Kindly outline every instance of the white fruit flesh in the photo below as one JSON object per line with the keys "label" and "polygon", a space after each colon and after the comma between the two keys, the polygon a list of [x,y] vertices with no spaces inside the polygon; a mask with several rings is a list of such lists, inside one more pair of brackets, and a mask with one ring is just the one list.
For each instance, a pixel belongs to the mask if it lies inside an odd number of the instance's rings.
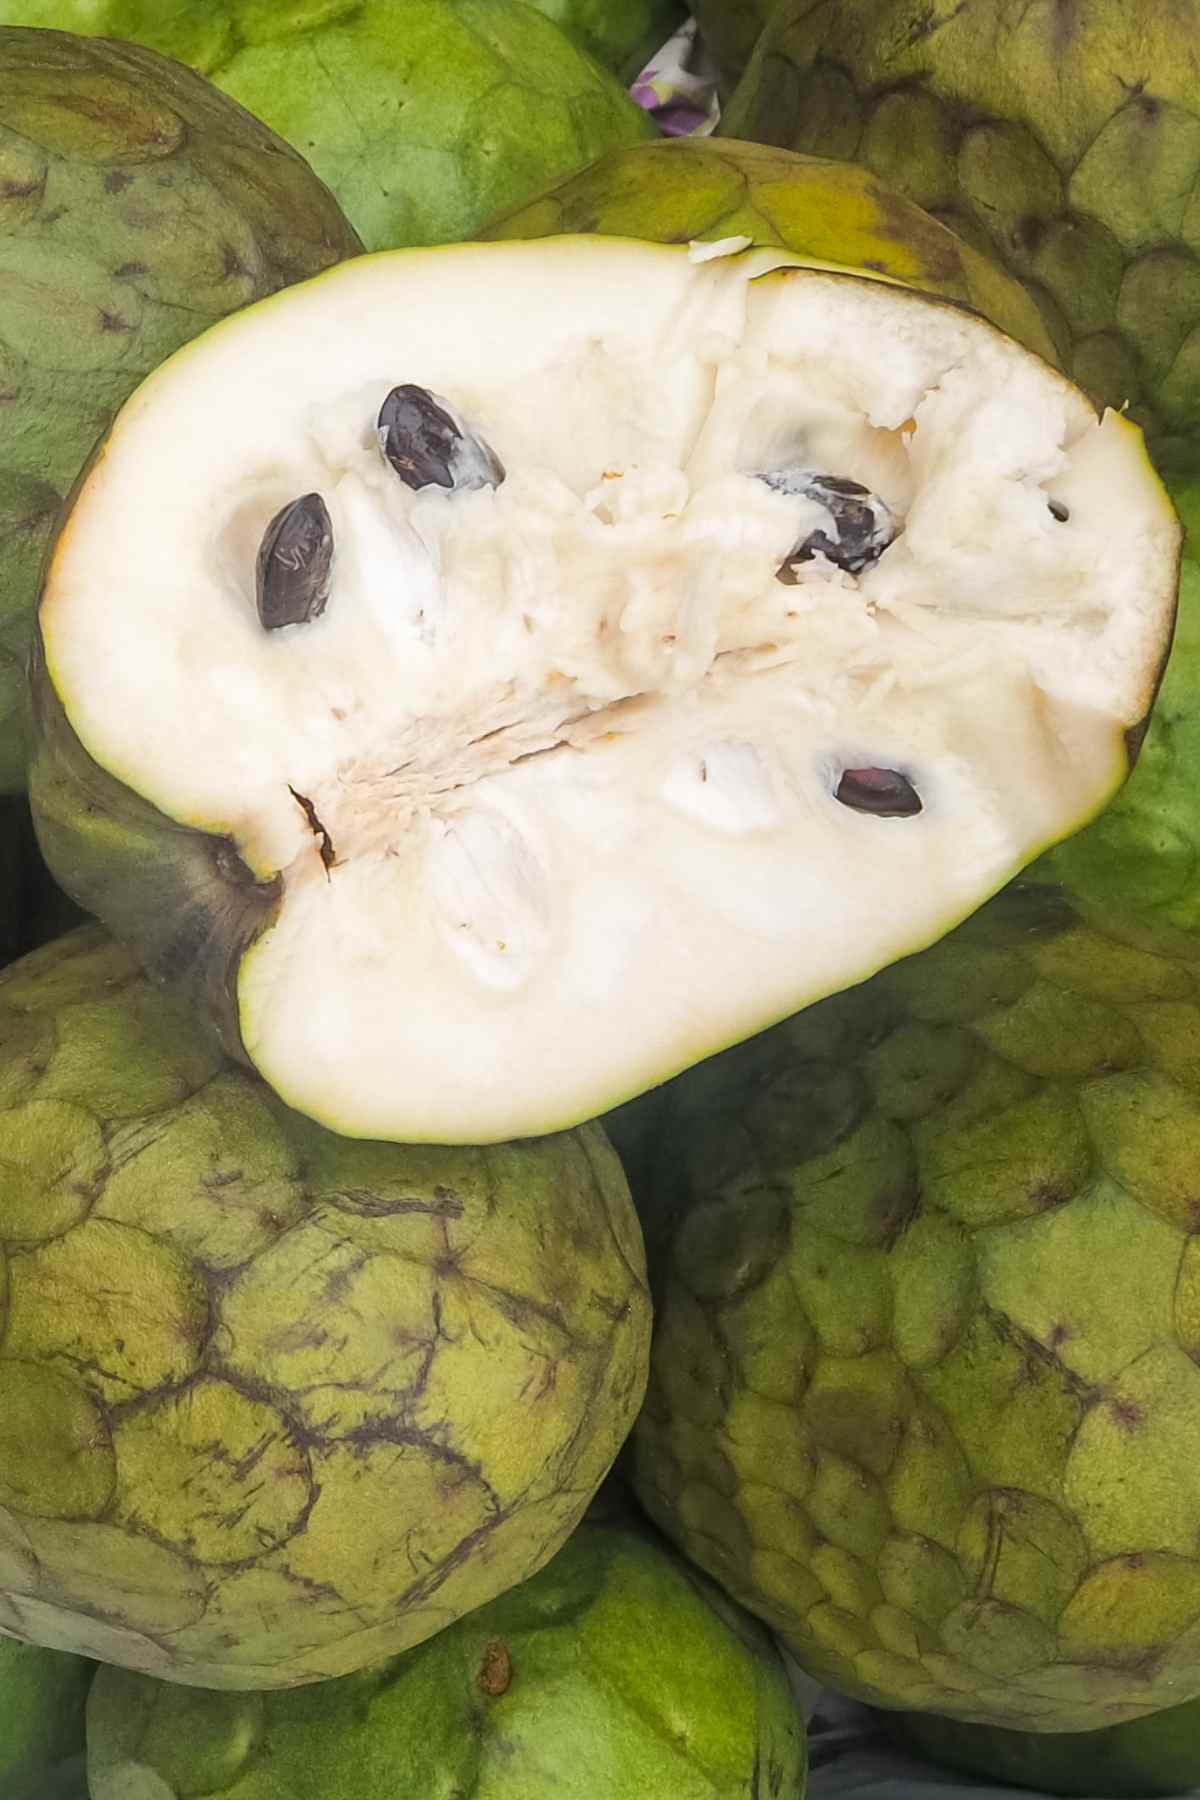
{"label": "white fruit flesh", "polygon": [[[1145,713],[1172,619],[1178,529],[1135,431],[973,315],[882,282],[780,264],[777,254],[690,257],[685,248],[568,239],[366,257],[236,316],[164,365],[124,410],[60,540],[41,608],[48,669],[74,729],[94,759],[174,819],[233,837],[256,873],[284,873],[282,910],[240,965],[240,1029],[252,1060],[289,1102],[345,1133],[424,1140],[485,1140],[551,1130],[601,1110],[710,1052],[934,939],[1105,800],[1126,772],[1123,733]],[[401,382],[443,395],[497,453],[508,475],[497,488],[410,491],[381,455],[374,427],[382,400]],[[328,604],[319,619],[266,632],[255,609],[255,555],[272,515],[309,491],[325,499],[335,540]],[[901,535],[858,576],[816,556],[788,586],[776,571],[822,515],[813,502],[774,491],[758,475],[795,465],[863,483],[897,514]],[[899,770],[922,802],[912,818],[863,815],[834,797],[843,768]]]}

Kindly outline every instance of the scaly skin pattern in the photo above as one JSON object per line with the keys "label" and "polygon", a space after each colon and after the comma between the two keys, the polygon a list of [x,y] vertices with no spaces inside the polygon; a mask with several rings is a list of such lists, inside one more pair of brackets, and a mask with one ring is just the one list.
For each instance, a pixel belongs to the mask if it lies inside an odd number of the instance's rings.
{"label": "scaly skin pattern", "polygon": [[657,1310],[650,1390],[634,1441],[637,1490],[656,1521],[703,1567],[778,1631],[812,1675],[871,1701],[1018,1728],[1087,1731],[1200,1694],[1200,942],[1187,958],[1146,949],[1140,932],[1089,926],[1062,890],[1019,882],[939,944],[678,1081],[651,1192],[642,1205]]}
{"label": "scaly skin pattern", "polygon": [[0,20],[27,25],[50,25],[132,39],[191,64],[298,150],[330,188],[370,250],[469,239],[486,218],[589,162],[608,147],[654,136],[653,124],[617,81],[526,0],[241,0],[185,0],[164,8],[159,0],[0,0]]}
{"label": "scaly skin pattern", "polygon": [[982,247],[990,247],[1031,288],[1068,373],[1099,400],[1118,408],[1127,401],[1163,465],[1200,469],[1200,61],[1200,0],[1091,0],[780,0],[722,122],[729,134],[862,163]]}
{"label": "scaly skin pattern", "polygon": [[589,168],[490,225],[481,235],[488,239],[533,238],[568,233],[592,233],[662,242],[715,241],[744,235],[755,246],[782,248],[798,256],[886,278],[971,308],[1051,362],[1055,352],[1036,307],[1016,280],[866,170],[750,143],[708,139],[676,139],[610,151]]}
{"label": "scaly skin pattern", "polygon": [[318,177],[279,138],[197,76],[146,49],[51,32],[0,27],[0,793],[19,790],[25,782],[25,664],[40,568],[61,503],[89,452],[129,394],[168,354],[228,313],[362,249],[358,239]]}
{"label": "scaly skin pattern", "polygon": [[101,1671],[87,1713],[91,1800],[137,1800],[151,1771],[161,1800],[203,1794],[213,1800],[357,1800],[366,1793],[394,1800],[688,1800],[804,1800],[804,1733],[785,1672],[769,1636],[643,1528],[588,1519],[541,1572],[415,1649],[372,1670],[300,1692],[234,1694],[181,1688],[112,1667]]}
{"label": "scaly skin pattern", "polygon": [[0,1630],[186,1683],[266,1690],[348,1673],[409,1647],[538,1570],[575,1526],[630,1427],[644,1388],[649,1320],[640,1235],[617,1160],[598,1128],[484,1150],[405,1147],[338,1138],[287,1111],[264,1086],[210,1053],[179,1006],[151,986],[103,933],[91,926],[21,960],[0,979]]}

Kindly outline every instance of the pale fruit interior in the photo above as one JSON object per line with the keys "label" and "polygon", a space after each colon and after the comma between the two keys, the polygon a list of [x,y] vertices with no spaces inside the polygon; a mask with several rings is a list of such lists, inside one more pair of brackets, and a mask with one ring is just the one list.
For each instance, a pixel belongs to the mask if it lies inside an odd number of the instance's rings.
{"label": "pale fruit interior", "polygon": [[[876,280],[780,264],[780,256],[568,239],[365,257],[234,317],[163,366],[124,410],[60,541],[41,610],[48,666],[73,727],[92,757],[176,820],[232,836],[255,871],[285,877],[281,914],[241,963],[239,999],[244,1044],[264,1075],[295,1106],[352,1135],[479,1141],[553,1129],[605,1108],[708,1052],[929,942],[1102,802],[1126,772],[1122,733],[1145,712],[1172,618],[1178,528],[1131,425],[1096,414],[1063,378],[969,313]],[[508,473],[496,488],[410,490],[381,453],[375,421],[387,393],[402,382],[432,389],[494,450]],[[271,517],[309,491],[325,500],[335,547],[322,616],[268,632],[255,608],[255,558]],[[896,514],[901,534],[859,575],[815,555],[787,585],[776,572],[823,514],[758,477],[795,466],[861,482]],[[920,798],[914,816],[878,818],[835,797],[845,768],[898,771]]]}

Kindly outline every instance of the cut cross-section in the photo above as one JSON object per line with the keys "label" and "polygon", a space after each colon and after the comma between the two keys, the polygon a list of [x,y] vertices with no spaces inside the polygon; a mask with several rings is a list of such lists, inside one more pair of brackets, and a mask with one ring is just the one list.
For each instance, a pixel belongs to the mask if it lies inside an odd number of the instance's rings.
{"label": "cut cross-section", "polygon": [[566,237],[363,258],[236,316],[164,365],[130,401],[81,485],[51,562],[41,608],[33,797],[46,856],[62,883],[136,947],[150,971],[189,985],[204,1016],[292,1104],[346,1134],[477,1142],[547,1131],[599,1112],[716,1049],[940,936],[1045,846],[1092,815],[1122,781],[1170,639],[1179,530],[1136,431],[971,311],[884,280],[765,253]]}

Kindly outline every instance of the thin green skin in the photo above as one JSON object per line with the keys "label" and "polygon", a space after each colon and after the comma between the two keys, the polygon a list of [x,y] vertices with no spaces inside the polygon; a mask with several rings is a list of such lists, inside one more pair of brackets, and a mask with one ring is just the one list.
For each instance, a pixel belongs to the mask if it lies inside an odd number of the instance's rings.
{"label": "thin green skin", "polygon": [[862,162],[975,242],[996,252],[1037,298],[1068,372],[1099,400],[1118,408],[1128,400],[1161,466],[1200,471],[1200,79],[1194,58],[1180,51],[1200,34],[1200,0],[1147,0],[1133,8],[1114,0],[1082,6],[1030,0],[780,0],[721,122],[728,134]]}
{"label": "thin green skin", "polygon": [[37,1800],[39,1784],[53,1764],[72,1756],[85,1748],[84,1706],[95,1665],[82,1658],[0,1637],[0,1791],[7,1800]]}
{"label": "thin green skin", "polygon": [[487,217],[590,161],[607,147],[653,136],[654,126],[619,83],[538,10],[520,0],[290,0],[184,0],[165,9],[155,0],[0,0],[0,19],[26,24],[49,24],[131,38],[191,64],[295,147],[332,191],[370,250],[467,239]]}
{"label": "thin green skin", "polygon": [[106,1667],[94,1686],[87,1716],[91,1800],[137,1800],[152,1770],[160,1800],[180,1800],[200,1792],[214,1800],[357,1800],[365,1793],[403,1800],[673,1800],[804,1800],[804,1732],[782,1664],[767,1634],[642,1527],[588,1518],[540,1573],[408,1653],[362,1673],[300,1692],[251,1695],[179,1689],[138,1674]]}
{"label": "thin green skin", "polygon": [[539,1570],[573,1529],[629,1431],[644,1389],[650,1318],[640,1234],[618,1162],[598,1128],[480,1150],[354,1142],[321,1131],[203,1044],[180,1005],[147,982],[110,938],[92,926],[22,959],[0,979],[0,1631],[192,1685],[264,1691],[351,1673],[410,1647]]}
{"label": "thin green skin", "polygon": [[1057,1734],[1011,1732],[928,1715],[894,1715],[894,1731],[904,1742],[922,1756],[993,1782],[1002,1781],[1048,1793],[1081,1797],[1085,1800],[1150,1800],[1151,1796],[1178,1797],[1192,1791],[1200,1781],[1200,1703],[1193,1701],[1132,1721],[1092,1732]]}
{"label": "thin green skin", "polygon": [[1018,281],[864,169],[753,144],[705,138],[667,140],[606,153],[590,167],[519,208],[492,221],[480,235],[486,239],[514,239],[578,233],[633,237],[656,242],[714,241],[743,234],[757,246],[783,248],[797,255],[873,271],[976,311],[1049,362],[1055,361],[1054,347],[1037,310]]}
{"label": "thin green skin", "polygon": [[[1099,821],[931,949],[681,1078],[672,1088],[652,1188],[640,1196],[657,1311],[650,1386],[631,1452],[640,1499],[679,1546],[778,1631],[811,1674],[888,1709],[927,1711],[1017,1730],[1088,1732],[1200,1695],[1200,934],[1173,877],[1186,833],[1198,847],[1190,737],[1200,716],[1200,568],[1188,565],[1179,638],[1138,768],[1114,811],[1149,834],[1157,819],[1167,840],[1164,880],[1146,835],[1139,907],[1134,870],[1105,861],[1112,819]],[[1058,864],[1069,863],[1072,888],[1048,884]]]}
{"label": "thin green skin", "polygon": [[92,446],[129,394],[168,354],[228,313],[362,249],[327,189],[282,141],[194,74],[142,48],[0,26],[0,379],[5,425],[0,454],[0,794],[24,788],[28,722],[24,665],[41,565],[64,497]]}

